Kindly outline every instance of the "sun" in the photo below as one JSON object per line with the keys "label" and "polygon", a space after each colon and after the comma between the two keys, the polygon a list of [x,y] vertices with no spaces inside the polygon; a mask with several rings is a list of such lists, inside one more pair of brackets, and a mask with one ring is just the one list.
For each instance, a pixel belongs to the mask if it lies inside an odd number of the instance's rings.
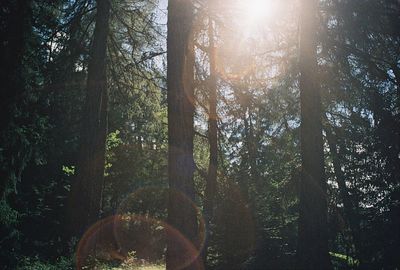
{"label": "sun", "polygon": [[253,26],[256,24],[261,23],[266,20],[270,19],[274,16],[277,6],[277,0],[239,0],[239,8],[242,19],[248,26]]}
{"label": "sun", "polygon": [[252,19],[256,20],[261,18],[264,16],[268,9],[269,3],[271,1],[265,0],[253,0],[249,1],[246,1],[246,3],[244,7],[244,13],[247,18],[248,16],[248,19]]}

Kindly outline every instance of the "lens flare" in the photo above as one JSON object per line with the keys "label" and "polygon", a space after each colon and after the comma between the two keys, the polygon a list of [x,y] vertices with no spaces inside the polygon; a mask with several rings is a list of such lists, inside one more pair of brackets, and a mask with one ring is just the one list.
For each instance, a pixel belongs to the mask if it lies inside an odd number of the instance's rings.
{"label": "lens flare", "polygon": [[[76,257],[77,265],[77,269],[81,269],[86,266],[90,266],[91,262],[95,259],[108,261],[115,260],[122,262],[128,260],[128,255],[134,253],[134,259],[142,264],[165,264],[166,253],[167,249],[167,242],[171,245],[174,250],[180,252],[179,260],[170,259],[169,264],[173,265],[173,269],[179,270],[191,265],[197,269],[203,269],[199,256],[204,245],[205,239],[205,224],[200,210],[193,201],[181,192],[171,189],[152,187],[139,189],[131,194],[121,203],[116,215],[108,217],[99,221],[89,228],[79,242]],[[187,205],[190,205],[197,216],[198,224],[198,231],[194,241],[189,239],[177,229],[166,222],[167,216],[167,206],[168,198],[171,194]]]}
{"label": "lens flare", "polygon": [[174,269],[179,270],[188,266],[194,264],[196,269],[202,270],[200,263],[197,260],[200,252],[197,247],[177,230],[166,223],[146,216],[132,215],[114,215],[99,221],[87,231],[79,242],[76,257],[76,261],[77,269],[84,269],[92,266],[91,263],[95,261],[109,261],[116,260],[121,262],[125,261],[132,252],[134,252],[136,261],[141,264],[162,264],[165,258],[166,244],[166,238],[173,239],[174,248],[180,251],[180,260],[174,264]]}

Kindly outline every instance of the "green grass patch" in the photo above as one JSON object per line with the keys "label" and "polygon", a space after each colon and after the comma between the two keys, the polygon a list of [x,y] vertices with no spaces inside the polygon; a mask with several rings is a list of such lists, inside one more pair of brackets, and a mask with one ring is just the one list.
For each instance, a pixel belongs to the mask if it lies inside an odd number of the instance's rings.
{"label": "green grass patch", "polygon": [[340,262],[348,264],[350,266],[357,266],[359,265],[359,261],[358,260],[346,255],[338,253],[330,252],[329,251],[330,256],[334,258],[335,259],[339,260]]}

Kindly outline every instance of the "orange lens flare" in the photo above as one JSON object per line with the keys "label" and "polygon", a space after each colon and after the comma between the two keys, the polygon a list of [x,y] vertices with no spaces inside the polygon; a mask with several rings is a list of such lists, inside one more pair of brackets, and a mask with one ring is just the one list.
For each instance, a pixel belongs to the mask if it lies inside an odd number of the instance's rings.
{"label": "orange lens flare", "polygon": [[[174,261],[174,258],[170,258],[169,265],[173,265],[173,269],[179,270],[191,265],[198,269],[202,269],[201,261],[198,259],[205,242],[205,224],[200,210],[193,201],[180,191],[163,188],[150,187],[148,188],[139,189],[130,195],[121,203],[116,215],[105,218],[96,223],[88,229],[79,242],[76,255],[76,261],[77,269],[82,269],[86,266],[90,266],[92,259],[108,261],[115,260],[123,262],[128,258],[130,254],[134,253],[134,259],[143,264],[165,264],[167,239],[174,251],[178,251],[180,255],[178,260]],[[170,225],[166,221],[166,208],[168,196],[172,192],[174,196],[179,196],[180,200],[191,206],[197,214],[198,224],[198,232],[195,243],[186,238],[180,231]]]}

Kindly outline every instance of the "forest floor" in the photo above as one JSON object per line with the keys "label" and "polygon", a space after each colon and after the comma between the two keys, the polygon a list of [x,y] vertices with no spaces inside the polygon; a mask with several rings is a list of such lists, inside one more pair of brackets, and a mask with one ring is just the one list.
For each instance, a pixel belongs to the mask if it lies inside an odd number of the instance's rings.
{"label": "forest floor", "polygon": [[109,268],[99,269],[102,270],[166,270],[165,265],[148,265],[144,266],[121,266],[113,268]]}
{"label": "forest floor", "polygon": [[141,265],[129,265],[121,264],[123,265],[113,267],[107,266],[101,266],[97,269],[102,270],[165,270],[165,265],[161,264],[157,264]]}

